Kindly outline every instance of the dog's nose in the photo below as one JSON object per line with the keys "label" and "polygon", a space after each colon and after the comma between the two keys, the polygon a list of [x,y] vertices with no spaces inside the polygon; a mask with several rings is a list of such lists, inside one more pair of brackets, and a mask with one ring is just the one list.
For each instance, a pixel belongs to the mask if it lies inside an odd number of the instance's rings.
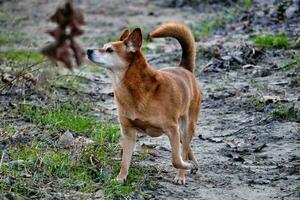
{"label": "dog's nose", "polygon": [[93,50],[89,49],[87,51],[87,55],[90,56],[93,52]]}

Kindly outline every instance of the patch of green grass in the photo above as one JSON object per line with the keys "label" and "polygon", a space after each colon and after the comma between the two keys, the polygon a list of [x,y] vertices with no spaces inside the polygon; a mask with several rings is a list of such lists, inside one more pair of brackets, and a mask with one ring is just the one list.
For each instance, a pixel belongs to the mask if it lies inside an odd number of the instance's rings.
{"label": "patch of green grass", "polygon": [[34,22],[32,20],[31,21],[29,17],[21,17],[17,18],[13,20],[13,24],[12,24],[14,27],[26,24],[34,25]]}
{"label": "patch of green grass", "polygon": [[34,51],[3,51],[5,52],[0,52],[0,60],[5,61],[12,61],[18,63],[35,63],[40,62],[42,61],[44,57],[39,53]]}
{"label": "patch of green grass", "polygon": [[195,23],[192,27],[192,30],[196,41],[202,40],[206,38],[212,34],[216,29],[224,27],[226,24],[230,24],[231,23],[235,20],[238,15],[238,11],[234,9],[227,9],[223,11],[216,16],[209,16],[203,20]]}
{"label": "patch of green grass", "polygon": [[128,185],[125,186],[117,181],[116,179],[108,179],[104,184],[104,193],[107,198],[112,199],[115,197],[124,199],[127,197],[128,197],[132,196],[133,192],[133,188]]}
{"label": "patch of green grass", "polygon": [[[152,181],[147,178],[146,179],[146,174],[156,173],[155,172],[151,167],[147,167],[131,166],[126,182],[124,185],[119,183],[117,180],[113,179],[106,179],[104,182],[104,193],[107,198],[112,199],[125,199],[131,197],[136,191],[140,191],[141,192],[145,186],[148,190],[152,190],[157,189],[158,184],[154,181]],[[116,169],[114,177],[117,175],[118,169],[119,168],[114,168]]]}
{"label": "patch of green grass", "polygon": [[294,109],[296,108],[292,107],[290,107],[282,104],[278,106],[277,107],[271,114],[273,119],[278,120],[291,121],[295,121],[300,120],[300,112]]}
{"label": "patch of green grass", "polygon": [[48,85],[48,89],[55,88],[59,88],[64,89],[68,91],[68,93],[89,93],[89,89],[83,86],[87,85],[85,84],[88,80],[87,79],[85,80],[80,78],[74,77],[67,77],[59,76],[50,80],[50,84]]}
{"label": "patch of green grass", "polygon": [[150,41],[152,42],[148,41],[144,41],[141,48],[143,53],[148,54],[146,53],[151,53],[152,51],[151,47],[150,49],[148,45],[152,44],[156,41]]}
{"label": "patch of green grass", "polygon": [[1,30],[0,33],[0,45],[2,46],[6,46],[10,47],[19,43],[30,40],[26,34],[27,33],[19,32],[6,32]]}
{"label": "patch of green grass", "polygon": [[204,38],[208,36],[213,30],[221,26],[222,24],[222,20],[219,18],[217,18],[217,19],[205,21],[202,25],[202,31],[200,31],[199,36],[200,38]]}
{"label": "patch of green grass", "polygon": [[12,136],[17,132],[14,125],[12,124],[5,124],[5,122],[1,128],[0,126],[0,134],[2,134],[2,137],[5,138],[7,136]]}
{"label": "patch of green grass", "polygon": [[253,1],[251,0],[243,0],[242,5],[243,9],[247,11],[248,10],[252,7]]}
{"label": "patch of green grass", "polygon": [[[120,184],[114,180],[119,171],[120,162],[115,159],[119,155],[118,140],[114,139],[110,139],[110,143],[105,143],[98,140],[94,143],[75,151],[71,151],[66,149],[61,149],[42,144],[43,141],[34,140],[29,144],[12,146],[5,152],[0,150],[0,156],[3,152],[6,158],[0,169],[0,191],[2,191],[2,196],[8,196],[28,198],[44,198],[53,197],[54,194],[61,193],[72,196],[69,191],[76,191],[84,193],[88,195],[100,189],[103,190],[106,198],[116,199],[121,198],[131,198],[134,194],[138,193],[143,196],[142,192],[144,188],[153,189],[158,185],[150,179],[145,177],[155,173],[151,167],[141,167],[133,163],[131,167],[127,181],[124,185]],[[118,135],[119,130],[116,128],[105,132],[106,135]],[[46,191],[51,187],[50,193]]]}
{"label": "patch of green grass", "polygon": [[75,131],[76,132],[87,133],[92,130],[93,127],[96,122],[93,118],[81,115],[78,111],[74,110],[71,109],[67,103],[66,105],[60,106],[60,105],[54,108],[52,107],[48,107],[44,108],[40,107],[34,107],[27,105],[24,106],[24,115],[37,124],[40,124],[47,127],[48,128],[54,127],[59,129]]}
{"label": "patch of green grass", "polygon": [[[54,134],[52,139],[46,141],[40,138],[36,135],[29,143],[10,146],[5,152],[0,150],[0,156],[4,153],[6,158],[3,163],[0,169],[0,195],[5,197],[39,199],[43,198],[47,199],[54,198],[72,198],[72,192],[80,192],[85,195],[82,199],[91,198],[93,193],[99,190],[104,191],[105,198],[112,199],[131,199],[134,195],[147,196],[142,192],[146,188],[149,190],[156,188],[158,184],[148,177],[157,173],[154,168],[148,167],[142,167],[136,164],[135,160],[141,160],[139,156],[134,157],[127,180],[125,184],[120,184],[114,180],[119,172],[120,166],[120,162],[117,158],[120,152],[118,144],[120,135],[119,127],[109,122],[100,122],[87,113],[92,109],[92,105],[76,102],[68,101],[64,103],[58,102],[42,107],[40,107],[24,104],[18,108],[18,114],[26,118],[36,125],[43,132],[35,134],[46,134],[48,129],[52,132],[57,132],[69,130],[81,134],[96,141],[92,144],[72,150],[59,148],[56,144],[58,134]],[[60,194],[65,196],[55,196]]]}
{"label": "patch of green grass", "polygon": [[14,148],[10,149],[9,154],[10,160],[14,161],[18,161],[13,164],[11,163],[10,167],[17,167],[14,169],[19,169],[19,167],[25,167],[29,168],[33,166],[37,160],[40,153],[41,153],[41,149],[40,148],[37,144],[33,143],[29,146],[23,146],[19,148]]}
{"label": "patch of green grass", "polygon": [[289,47],[289,42],[288,37],[286,33],[283,33],[275,35],[270,34],[266,33],[262,33],[264,34],[256,35],[255,35],[252,39],[257,47],[266,48],[286,49]]}
{"label": "patch of green grass", "polygon": [[269,84],[263,83],[258,83],[260,82],[256,83],[256,87],[260,90],[259,91],[263,92],[267,92],[271,89],[269,89]]}
{"label": "patch of green grass", "polygon": [[0,193],[3,198],[5,194],[9,194],[14,197],[32,196],[31,190],[28,188],[34,188],[32,181],[29,174],[33,172],[32,170],[36,164],[36,162],[38,159],[41,149],[35,145],[31,145],[29,146],[19,146],[11,147],[6,151],[0,151],[0,153],[8,157],[10,159],[6,162],[2,163],[0,170]]}
{"label": "patch of green grass", "polygon": [[295,41],[295,45],[293,45],[297,48],[300,48],[300,37]]}
{"label": "patch of green grass", "polygon": [[290,82],[290,86],[293,87],[300,87],[300,75],[297,75],[299,76],[292,77]]}
{"label": "patch of green grass", "polygon": [[87,162],[88,159],[79,155],[72,155],[68,150],[52,149],[51,150],[45,149],[36,149],[31,146],[21,146],[13,148],[11,148],[7,153],[11,162],[4,163],[0,173],[0,179],[6,178],[6,180],[11,178],[15,179],[11,185],[4,184],[0,185],[0,191],[11,192],[15,194],[19,194],[28,198],[32,198],[34,194],[29,191],[33,191],[39,197],[44,197],[44,194],[37,194],[39,190],[47,190],[47,183],[54,181],[52,185],[54,190],[63,192],[65,190],[85,192],[93,192],[99,188],[99,184],[92,175],[92,170],[99,170]]}
{"label": "patch of green grass", "polygon": [[214,92],[218,92],[226,90],[226,89],[225,85],[220,83],[216,81],[215,83],[214,81]]}
{"label": "patch of green grass", "polygon": [[51,174],[54,174],[61,178],[67,178],[69,174],[69,173],[76,164],[76,163],[75,159],[72,158],[71,153],[70,151],[58,150],[54,150],[56,151],[48,151],[46,155],[43,158],[43,163],[46,170],[48,172]]}
{"label": "patch of green grass", "polygon": [[296,187],[295,190],[296,193],[299,197],[300,195],[300,185]]}
{"label": "patch of green grass", "polygon": [[[63,149],[50,149],[46,147],[42,148],[34,141],[32,144],[12,147],[5,153],[9,160],[4,161],[0,169],[0,191],[4,192],[3,196],[7,196],[10,192],[14,196],[21,196],[27,198],[44,198],[48,195],[53,197],[53,193],[61,192],[70,195],[70,191],[77,191],[89,194],[94,192],[100,189],[104,191],[105,197],[110,199],[131,198],[134,194],[138,193],[143,196],[142,192],[145,187],[150,190],[157,188],[157,183],[145,177],[155,173],[154,168],[148,167],[141,167],[135,164],[131,166],[128,178],[125,184],[120,184],[114,179],[118,173],[120,163],[113,158],[117,157],[116,143],[105,145],[97,143],[88,146],[78,150],[78,153]],[[51,186],[51,193],[44,192]]]}
{"label": "patch of green grass", "polygon": [[26,117],[31,121],[44,127],[49,128],[54,128],[66,131],[68,130],[92,137],[93,139],[98,140],[104,142],[105,138],[110,142],[114,142],[118,141],[120,135],[118,126],[108,122],[99,122],[93,117],[82,113],[88,111],[90,106],[85,104],[73,105],[69,102],[65,102],[67,103],[53,105],[46,107],[38,107],[25,104],[20,110],[21,114]]}
{"label": "patch of green grass", "polygon": [[260,112],[264,111],[265,107],[265,103],[257,96],[254,96],[250,98],[251,103],[256,111],[259,112]]}
{"label": "patch of green grass", "polygon": [[222,22],[221,18],[216,18],[214,19],[208,19],[201,22],[200,23],[193,27],[194,31],[194,36],[196,41],[202,40],[209,36],[214,30],[222,26]]}
{"label": "patch of green grass", "polygon": [[283,69],[287,70],[296,69],[300,69],[300,57],[297,57],[289,61],[288,62],[288,63],[283,66]]}
{"label": "patch of green grass", "polygon": [[0,22],[5,23],[5,22],[9,22],[11,19],[11,17],[6,13],[2,11],[0,11]]}
{"label": "patch of green grass", "polygon": [[9,45],[11,42],[10,38],[5,35],[0,34],[0,45],[3,46]]}

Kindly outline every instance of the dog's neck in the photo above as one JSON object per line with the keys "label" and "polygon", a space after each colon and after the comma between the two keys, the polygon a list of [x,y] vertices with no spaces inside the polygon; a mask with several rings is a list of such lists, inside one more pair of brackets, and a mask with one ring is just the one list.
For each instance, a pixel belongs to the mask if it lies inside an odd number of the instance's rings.
{"label": "dog's neck", "polygon": [[109,71],[108,70],[108,74],[112,81],[112,86],[114,90],[117,90],[120,86],[124,77],[126,71],[121,69],[117,69],[119,70]]}
{"label": "dog's neck", "polygon": [[134,55],[133,59],[126,71],[123,75],[122,79],[117,88],[113,88],[116,96],[116,100],[120,102],[125,102],[129,100],[133,102],[138,106],[139,104],[143,104],[147,101],[148,97],[154,92],[158,85],[157,77],[158,75],[157,70],[151,68],[143,55],[140,51],[136,51]]}
{"label": "dog's neck", "polygon": [[129,79],[130,85],[132,85],[131,81],[137,81],[136,79],[141,76],[147,76],[153,74],[153,70],[148,64],[140,49],[133,54],[132,60],[129,64],[129,66],[125,69],[119,68],[112,70],[111,69],[108,73],[112,81],[112,85],[114,90],[117,90],[127,84]]}
{"label": "dog's neck", "polygon": [[139,51],[135,53],[134,58],[127,70],[124,76],[123,82],[125,87],[131,90],[140,91],[144,93],[149,92],[150,92],[151,86],[155,83],[157,74],[156,70],[151,68],[150,66],[143,55],[143,54]]}

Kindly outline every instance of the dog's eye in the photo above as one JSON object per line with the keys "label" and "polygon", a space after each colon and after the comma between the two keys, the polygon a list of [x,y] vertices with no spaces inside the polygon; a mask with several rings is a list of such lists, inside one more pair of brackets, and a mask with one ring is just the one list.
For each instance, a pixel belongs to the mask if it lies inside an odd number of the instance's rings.
{"label": "dog's eye", "polygon": [[114,50],[110,47],[109,46],[106,50],[107,53],[112,53]]}

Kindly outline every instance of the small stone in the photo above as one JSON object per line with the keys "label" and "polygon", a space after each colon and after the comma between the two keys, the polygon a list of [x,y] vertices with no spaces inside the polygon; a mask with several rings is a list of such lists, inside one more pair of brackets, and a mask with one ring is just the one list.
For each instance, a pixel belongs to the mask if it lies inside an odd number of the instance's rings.
{"label": "small stone", "polygon": [[232,56],[222,56],[221,59],[225,61],[229,61],[232,60]]}
{"label": "small stone", "polygon": [[209,97],[215,100],[223,99],[235,96],[235,92],[233,91],[220,91],[216,92],[212,94],[209,95]]}
{"label": "small stone", "polygon": [[22,160],[14,160],[10,162],[9,161],[9,165],[13,166],[18,165],[20,165],[24,163],[26,161]]}
{"label": "small stone", "polygon": [[243,159],[245,158],[243,158],[240,156],[234,156],[233,159],[233,161],[242,162],[246,161]]}
{"label": "small stone", "polygon": [[26,173],[22,176],[24,176],[24,178],[31,178],[33,176],[30,174]]}
{"label": "small stone", "polygon": [[247,70],[245,69],[251,69],[255,68],[255,65],[249,64],[245,64],[247,65],[243,65],[242,68],[243,69]]}
{"label": "small stone", "polygon": [[241,64],[245,62],[246,61],[242,60],[244,59],[239,56],[233,56],[233,59],[237,61],[237,62]]}
{"label": "small stone", "polygon": [[222,138],[214,137],[210,137],[212,138],[207,138],[208,141],[216,143],[222,143],[223,142]]}
{"label": "small stone", "polygon": [[298,11],[299,13],[299,7],[300,1],[298,0],[293,0],[293,4],[288,7],[285,12],[285,14],[287,18],[291,18],[295,16]]}
{"label": "small stone", "polygon": [[294,104],[294,110],[299,113],[300,113],[300,101],[296,101]]}
{"label": "small stone", "polygon": [[163,146],[157,146],[156,148],[157,150],[168,151],[170,152],[171,150]]}
{"label": "small stone", "polygon": [[151,157],[150,155],[149,160],[153,162],[155,161],[155,158],[152,156]]}
{"label": "small stone", "polygon": [[7,185],[11,185],[12,183],[9,177],[8,177],[4,179],[4,183]]}
{"label": "small stone", "polygon": [[95,192],[93,196],[93,199],[105,199],[104,192],[101,190],[99,190]]}
{"label": "small stone", "polygon": [[69,131],[66,131],[65,133],[61,135],[59,139],[59,143],[64,146],[70,146],[74,140],[73,134]]}
{"label": "small stone", "polygon": [[148,149],[148,154],[154,157],[159,157],[160,153],[155,149]]}
{"label": "small stone", "polygon": [[79,136],[79,137],[75,139],[72,143],[72,146],[79,146],[83,147],[81,146],[86,146],[90,144],[94,143],[94,141],[88,138]]}
{"label": "small stone", "polygon": [[264,104],[276,103],[280,101],[282,99],[278,96],[269,96],[267,95],[262,97],[262,102],[266,103]]}
{"label": "small stone", "polygon": [[158,146],[155,144],[149,144],[143,143],[142,142],[141,147],[145,148],[143,147],[150,148],[155,148]]}
{"label": "small stone", "polygon": [[233,141],[228,141],[230,142],[226,142],[226,145],[231,148],[237,148],[238,147],[237,143],[236,143]]}
{"label": "small stone", "polygon": [[264,185],[269,184],[272,182],[269,180],[264,179],[260,177],[257,179],[248,181],[249,184],[255,184]]}
{"label": "small stone", "polygon": [[259,68],[253,71],[253,76],[256,77],[265,77],[271,75],[271,71],[268,69],[263,68]]}

